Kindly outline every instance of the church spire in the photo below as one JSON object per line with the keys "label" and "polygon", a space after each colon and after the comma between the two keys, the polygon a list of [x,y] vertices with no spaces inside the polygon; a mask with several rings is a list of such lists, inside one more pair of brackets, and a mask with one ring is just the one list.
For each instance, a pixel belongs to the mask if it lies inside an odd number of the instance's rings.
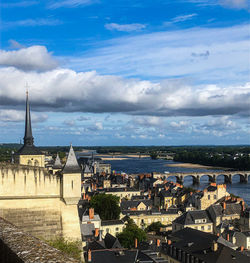
{"label": "church spire", "polygon": [[26,91],[26,112],[25,127],[24,144],[25,145],[29,146],[33,146],[34,140],[33,136],[32,135],[31,120],[30,111],[30,107],[28,97],[28,91]]}

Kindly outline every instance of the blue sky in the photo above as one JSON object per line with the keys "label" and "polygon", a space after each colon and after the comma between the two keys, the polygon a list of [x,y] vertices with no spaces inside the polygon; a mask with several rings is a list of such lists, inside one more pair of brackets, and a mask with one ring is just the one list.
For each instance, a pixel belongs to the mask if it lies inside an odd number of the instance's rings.
{"label": "blue sky", "polygon": [[75,145],[177,145],[200,144],[250,144],[249,124],[250,100],[250,53],[249,28],[250,8],[248,0],[80,0],[43,1],[35,0],[17,1],[3,0],[0,4],[1,15],[0,56],[0,142],[18,142],[23,137],[24,127],[24,108],[26,84],[28,82],[32,111],[33,131],[36,145],[67,145],[71,142]]}

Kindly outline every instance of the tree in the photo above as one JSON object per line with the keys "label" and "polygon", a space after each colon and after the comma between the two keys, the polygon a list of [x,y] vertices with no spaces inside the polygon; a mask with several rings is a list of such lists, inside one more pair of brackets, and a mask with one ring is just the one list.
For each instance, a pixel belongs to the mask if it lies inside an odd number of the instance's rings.
{"label": "tree", "polygon": [[160,234],[160,228],[165,226],[160,222],[158,221],[159,222],[154,222],[149,225],[145,230],[146,232],[150,232],[153,231],[157,233],[155,234]]}
{"label": "tree", "polygon": [[122,246],[126,248],[130,248],[134,247],[135,241],[136,238],[138,242],[138,243],[142,241],[146,240],[146,233],[135,224],[133,220],[129,219],[127,224],[125,228],[122,232],[117,234],[117,238],[118,238]]}
{"label": "tree", "polygon": [[151,152],[150,155],[151,159],[155,160],[156,158],[157,160],[158,156],[157,152]]}
{"label": "tree", "polygon": [[99,215],[102,220],[110,220],[119,219],[120,211],[119,201],[119,197],[113,195],[102,193],[93,196],[90,201],[90,205]]}

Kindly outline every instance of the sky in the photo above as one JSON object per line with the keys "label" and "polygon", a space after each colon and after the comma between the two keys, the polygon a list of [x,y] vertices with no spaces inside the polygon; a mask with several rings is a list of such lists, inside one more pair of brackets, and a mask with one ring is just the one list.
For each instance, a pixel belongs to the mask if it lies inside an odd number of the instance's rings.
{"label": "sky", "polygon": [[24,137],[25,93],[28,89],[32,113],[32,127],[36,145],[77,145],[81,146],[130,145],[223,145],[250,144],[250,0],[78,0],[1,0],[0,8],[0,143],[18,143]]}

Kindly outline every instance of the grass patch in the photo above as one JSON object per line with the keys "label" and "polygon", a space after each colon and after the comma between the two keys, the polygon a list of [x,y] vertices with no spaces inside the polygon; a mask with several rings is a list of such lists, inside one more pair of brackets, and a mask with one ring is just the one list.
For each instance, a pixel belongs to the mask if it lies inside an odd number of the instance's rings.
{"label": "grass patch", "polygon": [[65,254],[71,257],[80,261],[81,259],[81,253],[83,253],[83,250],[79,248],[81,248],[81,242],[79,241],[70,241],[66,240],[62,237],[58,237],[52,240],[47,240],[46,242],[51,246],[61,251]]}

